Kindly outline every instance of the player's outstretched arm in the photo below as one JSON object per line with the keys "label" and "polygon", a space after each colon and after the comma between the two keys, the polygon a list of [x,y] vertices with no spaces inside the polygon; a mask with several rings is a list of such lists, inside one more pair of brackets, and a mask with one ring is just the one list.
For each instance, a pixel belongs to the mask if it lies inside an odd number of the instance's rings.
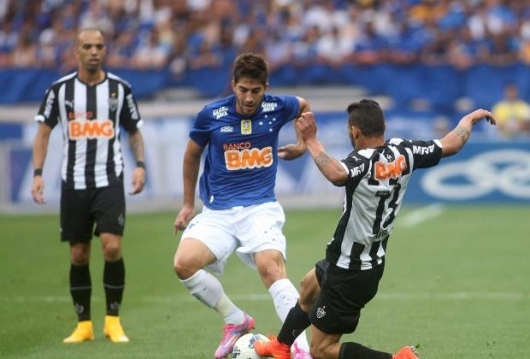
{"label": "player's outstretched arm", "polygon": [[443,138],[441,139],[442,147],[442,157],[445,157],[453,155],[459,152],[465,145],[469,138],[474,125],[484,119],[494,125],[496,124],[496,120],[491,112],[483,109],[478,109],[466,115],[461,119],[456,127]]}
{"label": "player's outstretched arm", "polygon": [[324,176],[332,183],[337,186],[344,185],[349,175],[341,163],[341,162],[326,152],[326,150],[322,143],[316,138],[317,128],[313,112],[304,112],[296,122],[296,126],[297,126],[303,139],[306,144],[307,148],[315,163]]}

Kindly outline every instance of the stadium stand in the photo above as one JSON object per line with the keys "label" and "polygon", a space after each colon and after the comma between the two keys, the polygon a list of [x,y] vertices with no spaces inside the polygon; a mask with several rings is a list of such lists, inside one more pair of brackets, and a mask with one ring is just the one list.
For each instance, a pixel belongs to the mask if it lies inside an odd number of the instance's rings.
{"label": "stadium stand", "polygon": [[409,107],[420,103],[434,110],[451,113],[459,99],[466,98],[474,105],[488,107],[502,96],[502,85],[508,81],[517,82],[523,90],[522,97],[529,98],[530,86],[526,86],[530,59],[530,6],[518,0],[477,0],[461,1],[439,0],[275,0],[260,1],[241,0],[0,0],[0,82],[9,90],[0,92],[0,104],[13,104],[38,101],[50,80],[74,68],[70,52],[74,34],[80,27],[95,26],[104,29],[110,39],[107,68],[130,80],[140,99],[155,99],[160,92],[170,89],[192,89],[202,98],[224,95],[228,90],[229,67],[236,54],[245,51],[260,51],[268,57],[272,69],[271,82],[274,86],[311,86],[324,85],[361,87],[370,95],[389,96],[397,106]]}
{"label": "stadium stand", "polygon": [[[76,67],[70,54],[76,30],[87,26],[102,27],[109,39],[106,68],[127,79],[135,90],[146,125],[145,130],[147,141],[156,145],[148,146],[149,179],[146,191],[131,203],[143,210],[153,207],[175,207],[181,195],[181,169],[182,148],[194,115],[208,99],[229,93],[230,63],[243,50],[264,53],[271,65],[271,92],[297,94],[308,98],[319,117],[321,138],[338,154],[348,153],[351,144],[337,141],[337,134],[344,130],[344,105],[362,97],[375,97],[385,107],[389,135],[420,138],[442,135],[471,107],[491,108],[503,95],[505,83],[514,83],[519,87],[521,100],[530,101],[530,6],[527,1],[513,0],[135,0],[0,0],[0,199],[0,211],[37,211],[29,195],[32,176],[31,145],[35,129],[33,118],[44,91],[51,82]],[[464,163],[449,164],[446,172],[427,172],[412,186],[418,190],[410,195],[413,200],[458,201],[473,195],[473,201],[528,201],[528,191],[523,184],[501,187],[495,180],[502,177],[501,185],[524,177],[528,161],[528,137],[505,140],[488,126],[475,133]],[[295,196],[299,205],[317,205],[338,199],[327,184],[319,182],[320,176],[308,162],[302,160],[281,164],[279,196]],[[48,200],[56,205],[59,193],[58,162],[51,158],[47,165]],[[476,179],[475,163],[481,163],[480,171],[490,174],[487,186],[467,187],[466,178]],[[60,152],[61,140],[59,132],[53,143],[56,154]],[[469,196],[454,199],[454,188]],[[283,140],[289,142],[292,134],[286,131]],[[506,154],[515,162],[506,162]]]}

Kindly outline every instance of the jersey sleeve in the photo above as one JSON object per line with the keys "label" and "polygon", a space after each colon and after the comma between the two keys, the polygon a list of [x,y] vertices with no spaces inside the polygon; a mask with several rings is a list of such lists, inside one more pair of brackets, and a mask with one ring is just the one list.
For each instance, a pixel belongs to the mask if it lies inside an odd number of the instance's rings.
{"label": "jersey sleeve", "polygon": [[189,133],[189,137],[194,141],[201,147],[206,147],[209,142],[211,129],[211,118],[208,114],[209,112],[206,106],[197,115],[192,128]]}
{"label": "jersey sleeve", "polygon": [[131,88],[129,84],[123,84],[124,92],[124,105],[122,108],[120,115],[120,123],[124,129],[128,132],[134,131],[135,130],[143,125],[143,121],[140,115],[138,107],[137,102]]}
{"label": "jersey sleeve", "polygon": [[356,188],[357,186],[367,173],[369,169],[369,161],[365,157],[361,156],[354,151],[353,151],[344,159],[341,162],[348,173],[348,179],[345,184],[349,188]]}
{"label": "jersey sleeve", "polygon": [[46,91],[41,103],[37,114],[34,119],[35,121],[39,122],[44,123],[53,128],[58,124],[59,120],[59,116],[57,96],[56,86],[52,86]]}
{"label": "jersey sleeve", "polygon": [[289,122],[293,120],[297,117],[300,110],[300,102],[296,96],[285,96],[284,98],[285,106],[286,110],[291,109],[291,111],[287,113],[286,114],[286,122]]}
{"label": "jersey sleeve", "polygon": [[405,147],[411,153],[413,160],[413,166],[412,170],[419,168],[427,168],[435,166],[439,163],[442,157],[442,146],[440,140],[432,140],[426,141],[414,140],[392,139],[389,142],[393,144],[399,144]]}

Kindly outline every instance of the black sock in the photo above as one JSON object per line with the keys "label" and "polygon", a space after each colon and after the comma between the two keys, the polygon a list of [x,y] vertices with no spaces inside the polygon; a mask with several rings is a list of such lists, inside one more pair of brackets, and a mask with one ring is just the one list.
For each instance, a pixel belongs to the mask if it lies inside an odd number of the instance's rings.
{"label": "black sock", "polygon": [[339,359],[357,358],[374,359],[392,359],[393,355],[390,353],[382,352],[374,350],[357,343],[351,342],[342,343],[339,354]]}
{"label": "black sock", "polygon": [[118,261],[112,262],[105,261],[103,280],[106,298],[106,315],[117,316],[121,305],[125,282],[125,270],[123,258],[120,258]]}
{"label": "black sock", "polygon": [[71,264],[70,269],[70,291],[74,306],[75,311],[78,316],[78,321],[83,321],[91,319],[90,307],[92,287],[91,286],[91,280],[89,268],[89,264],[78,266]]}
{"label": "black sock", "polygon": [[309,327],[311,323],[309,319],[308,313],[303,311],[298,302],[297,302],[295,306],[290,310],[288,314],[277,338],[279,342],[286,344],[291,346],[299,335],[308,327]]}

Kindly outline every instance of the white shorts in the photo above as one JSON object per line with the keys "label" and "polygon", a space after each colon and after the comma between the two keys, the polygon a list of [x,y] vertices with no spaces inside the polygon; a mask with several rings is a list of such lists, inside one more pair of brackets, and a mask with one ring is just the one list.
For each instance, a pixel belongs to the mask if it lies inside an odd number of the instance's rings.
{"label": "white shorts", "polygon": [[202,212],[193,218],[181,236],[182,240],[193,238],[200,240],[211,250],[218,260],[207,267],[216,274],[222,274],[228,259],[235,250],[242,262],[253,268],[256,268],[253,257],[254,253],[265,250],[274,249],[280,251],[286,260],[286,241],[282,231],[285,220],[285,216],[282,206],[277,202],[269,202],[262,204],[245,207],[236,207],[224,210],[212,210],[204,207]]}

